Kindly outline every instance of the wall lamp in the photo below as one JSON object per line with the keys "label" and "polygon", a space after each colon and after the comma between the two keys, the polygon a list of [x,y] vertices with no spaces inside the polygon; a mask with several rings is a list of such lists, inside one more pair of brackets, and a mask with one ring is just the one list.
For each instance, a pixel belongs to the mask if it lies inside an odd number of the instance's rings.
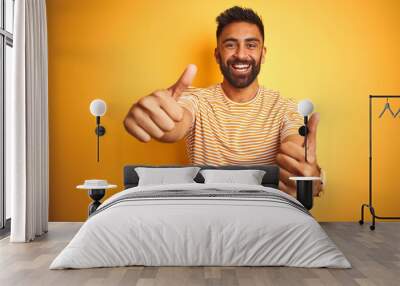
{"label": "wall lamp", "polygon": [[[319,177],[289,177],[289,179],[296,181],[296,194],[297,200],[303,204],[303,206],[309,210],[313,207],[313,181],[322,179]],[[308,122],[308,117],[313,111],[314,107],[313,103],[309,100],[306,99],[299,102],[298,107],[298,113],[303,116],[304,120],[304,125],[300,127],[298,131],[300,135],[304,137],[305,160],[307,163],[307,138],[309,131],[308,126],[307,128]]]}
{"label": "wall lamp", "polygon": [[106,130],[104,126],[100,125],[100,117],[104,116],[106,112],[107,108],[106,102],[100,99],[94,99],[90,104],[90,111],[92,115],[96,117],[96,124],[95,133],[97,136],[97,162],[99,162],[99,148],[100,150],[99,141],[99,137],[105,135]]}

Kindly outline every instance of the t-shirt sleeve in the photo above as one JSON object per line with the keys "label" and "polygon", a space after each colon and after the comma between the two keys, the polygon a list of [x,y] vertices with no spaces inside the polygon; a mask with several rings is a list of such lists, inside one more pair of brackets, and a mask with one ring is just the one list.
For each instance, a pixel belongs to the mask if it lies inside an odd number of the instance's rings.
{"label": "t-shirt sleeve", "polygon": [[297,102],[293,99],[286,99],[287,101],[281,125],[280,140],[281,143],[287,136],[295,134],[299,134],[298,131],[300,127],[304,125],[304,118],[298,113],[297,108]]}
{"label": "t-shirt sleeve", "polygon": [[193,120],[192,121],[192,127],[194,123],[198,113],[198,96],[191,91],[191,87],[190,89],[185,90],[182,95],[178,98],[178,104],[187,109],[192,115]]}

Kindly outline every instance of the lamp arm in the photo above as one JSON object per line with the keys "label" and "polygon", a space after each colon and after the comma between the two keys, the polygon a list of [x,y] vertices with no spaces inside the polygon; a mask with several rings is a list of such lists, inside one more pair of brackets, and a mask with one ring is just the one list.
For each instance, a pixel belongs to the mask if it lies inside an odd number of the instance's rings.
{"label": "lamp arm", "polygon": [[99,142],[100,132],[100,116],[96,116],[96,127],[97,143],[97,162],[99,162],[99,150],[100,146]]}
{"label": "lamp arm", "polygon": [[304,116],[305,133],[304,138],[305,155],[305,162],[307,162],[307,141],[308,129],[307,124],[308,126],[308,116]]}
{"label": "lamp arm", "polygon": [[[97,162],[99,162],[99,147],[100,149],[99,141],[99,136],[100,138],[99,133],[98,131],[97,133]],[[99,125],[96,126],[99,127]]]}

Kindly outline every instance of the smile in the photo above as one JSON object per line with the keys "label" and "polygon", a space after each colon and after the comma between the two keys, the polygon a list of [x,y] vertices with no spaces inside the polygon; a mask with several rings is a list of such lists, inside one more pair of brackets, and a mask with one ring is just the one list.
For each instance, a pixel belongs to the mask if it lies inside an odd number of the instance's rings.
{"label": "smile", "polygon": [[251,66],[250,64],[234,64],[230,66],[237,72],[242,73],[246,73],[250,70]]}

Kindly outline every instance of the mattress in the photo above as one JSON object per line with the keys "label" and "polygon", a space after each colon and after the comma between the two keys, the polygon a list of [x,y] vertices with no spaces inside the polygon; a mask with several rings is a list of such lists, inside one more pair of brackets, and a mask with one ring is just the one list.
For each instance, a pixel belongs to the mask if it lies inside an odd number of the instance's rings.
{"label": "mattress", "polygon": [[49,269],[113,267],[139,265],[150,266],[276,266],[350,268],[350,263],[308,211],[294,198],[276,189],[259,185],[229,184],[209,184],[190,183],[186,184],[140,186],[127,189],[110,197],[88,219],[70,242],[52,262]]}

